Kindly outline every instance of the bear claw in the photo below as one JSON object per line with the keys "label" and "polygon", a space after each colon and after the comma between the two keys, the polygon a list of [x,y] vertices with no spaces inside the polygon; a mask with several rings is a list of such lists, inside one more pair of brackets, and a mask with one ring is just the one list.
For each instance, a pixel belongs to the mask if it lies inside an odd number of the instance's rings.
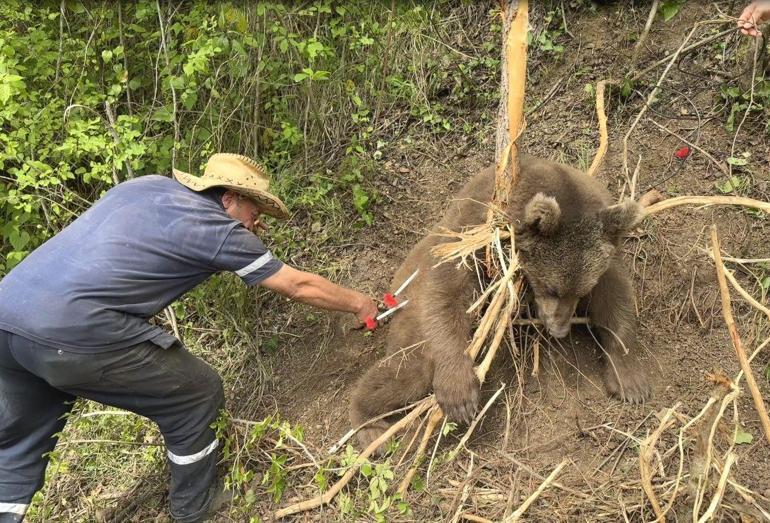
{"label": "bear claw", "polygon": [[629,403],[638,404],[646,402],[651,397],[651,387],[646,373],[636,365],[630,365],[626,362],[620,362],[616,360],[614,366],[608,362],[605,371],[605,382],[606,388],[609,394]]}
{"label": "bear claw", "polygon": [[443,412],[450,420],[462,423],[470,423],[474,418],[478,407],[480,392],[480,384],[473,368],[473,364],[470,358],[464,357],[459,364],[448,367],[442,371],[437,370],[434,380],[434,389],[437,401]]}

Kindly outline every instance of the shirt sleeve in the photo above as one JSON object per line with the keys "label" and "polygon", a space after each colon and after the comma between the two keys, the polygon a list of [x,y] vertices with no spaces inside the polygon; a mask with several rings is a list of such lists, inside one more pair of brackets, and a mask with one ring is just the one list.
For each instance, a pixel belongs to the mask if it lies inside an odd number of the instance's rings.
{"label": "shirt sleeve", "polygon": [[248,286],[253,286],[258,284],[268,277],[274,274],[283,266],[283,262],[275,258],[258,237],[242,227],[235,227],[229,233],[212,262],[213,267],[221,271],[235,272]]}

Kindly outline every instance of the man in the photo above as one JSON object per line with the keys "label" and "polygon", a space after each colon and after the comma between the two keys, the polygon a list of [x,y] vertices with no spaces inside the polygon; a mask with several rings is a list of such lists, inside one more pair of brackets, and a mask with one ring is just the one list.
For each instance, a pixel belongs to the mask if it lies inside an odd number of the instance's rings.
{"label": "man", "polygon": [[151,174],[116,185],[79,218],[28,256],[0,282],[0,523],[21,521],[35,491],[42,487],[47,460],[75,397],[83,397],[138,413],[155,421],[164,437],[171,472],[170,499],[172,517],[183,523],[205,519],[216,492],[217,441],[210,426],[224,403],[220,377],[211,367],[187,351],[176,338],[146,320],[210,276],[221,271],[235,272],[248,286],[262,285],[287,297],[322,308],[353,313],[361,321],[378,313],[375,303],[365,295],[336,285],[321,277],[291,268],[275,258],[251,230],[263,228],[259,213],[287,219],[289,213],[283,203],[269,192],[269,179],[260,165],[246,157],[233,154],[213,154],[200,178],[174,169],[174,179]]}

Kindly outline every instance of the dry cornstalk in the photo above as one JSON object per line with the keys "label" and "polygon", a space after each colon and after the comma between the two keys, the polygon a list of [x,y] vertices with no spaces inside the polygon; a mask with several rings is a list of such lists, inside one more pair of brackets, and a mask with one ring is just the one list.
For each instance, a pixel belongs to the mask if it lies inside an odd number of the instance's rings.
{"label": "dry cornstalk", "polygon": [[733,318],[730,298],[725,275],[725,269],[721,257],[720,245],[716,225],[712,225],[711,234],[711,240],[722,302],[723,315],[729,331],[732,342],[741,366],[746,378],[747,385],[751,393],[753,401],[761,422],[766,439],[770,444],[770,420],[761,394],[758,388],[739,335]]}
{"label": "dry cornstalk", "polygon": [[717,508],[723,497],[731,466],[732,466],[737,456],[733,452],[729,452],[726,459],[718,484],[717,489],[705,513],[698,519],[698,523],[704,523],[711,520],[713,517]]}
{"label": "dry cornstalk", "polygon": [[596,90],[596,111],[599,124],[600,140],[600,144],[590,167],[586,173],[590,176],[595,176],[600,167],[606,153],[608,146],[607,119],[605,111],[605,104],[604,99],[605,87],[607,83],[616,83],[610,80],[602,80],[597,83]]}
{"label": "dry cornstalk", "polygon": [[656,517],[656,521],[665,521],[665,515],[662,510],[656,496],[651,482],[654,470],[652,462],[656,444],[662,434],[674,421],[672,417],[679,405],[678,402],[674,407],[670,408],[662,418],[659,426],[653,433],[639,444],[640,451],[639,462],[641,481],[643,489],[649,499]]}
{"label": "dry cornstalk", "polygon": [[770,202],[766,202],[749,198],[732,196],[681,196],[668,199],[650,206],[645,209],[646,214],[650,215],[664,210],[683,205],[698,205],[702,206],[719,205],[734,205],[748,207],[758,209],[770,214]]}
{"label": "dry cornstalk", "polygon": [[520,507],[509,516],[504,519],[502,523],[513,523],[518,522],[521,517],[531,505],[555,479],[567,463],[567,460],[564,460],[556,467],[536,490],[533,494],[528,497]]}
{"label": "dry cornstalk", "polygon": [[430,439],[437,426],[443,418],[443,413],[436,404],[430,411],[428,421],[424,430],[422,438],[413,458],[412,465],[407,471],[399,485],[397,492],[404,496],[421,462]]}
{"label": "dry cornstalk", "polygon": [[693,521],[696,521],[705,495],[714,453],[714,441],[717,430],[728,406],[732,404],[735,415],[735,421],[737,425],[737,406],[736,401],[740,394],[740,389],[728,378],[722,374],[713,374],[709,376],[716,384],[720,385],[711,397],[716,401],[723,394],[719,407],[713,417],[707,418],[708,422],[697,436],[696,447],[691,463],[690,482],[695,488],[695,492],[693,504]]}
{"label": "dry cornstalk", "polygon": [[[464,263],[470,256],[474,255],[477,251],[486,247],[490,244],[493,233],[492,227],[488,224],[482,224],[460,232],[448,231],[433,233],[435,236],[451,238],[456,238],[456,241],[443,243],[434,246],[431,250],[432,255],[438,260],[437,265],[459,258]],[[501,232],[502,237],[505,238],[505,233]]]}

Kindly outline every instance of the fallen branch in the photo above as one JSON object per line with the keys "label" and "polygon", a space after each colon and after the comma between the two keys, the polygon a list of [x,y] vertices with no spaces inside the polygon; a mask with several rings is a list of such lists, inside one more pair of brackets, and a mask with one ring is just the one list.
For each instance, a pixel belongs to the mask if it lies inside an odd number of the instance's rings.
{"label": "fallen branch", "polygon": [[462,519],[475,523],[494,523],[493,521],[486,518],[469,513],[463,513],[461,516]]}
{"label": "fallen branch", "polygon": [[733,318],[730,298],[725,275],[725,269],[721,257],[720,245],[716,225],[712,225],[711,234],[711,240],[721,297],[723,315],[729,331],[732,342],[741,366],[746,378],[747,385],[751,393],[753,401],[761,422],[766,439],[770,444],[770,420],[761,394],[758,388],[739,335]]}

